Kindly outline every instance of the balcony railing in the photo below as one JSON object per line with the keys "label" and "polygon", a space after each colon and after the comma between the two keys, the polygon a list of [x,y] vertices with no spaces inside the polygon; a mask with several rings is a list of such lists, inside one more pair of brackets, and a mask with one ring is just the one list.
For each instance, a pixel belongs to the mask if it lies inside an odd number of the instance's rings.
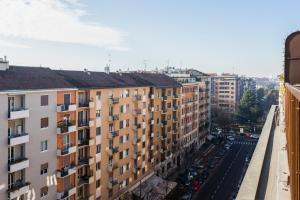
{"label": "balcony railing", "polygon": [[8,164],[8,171],[12,173],[13,172],[21,170],[29,167],[29,162],[28,158],[27,158],[23,156],[22,156],[18,158],[15,158],[9,161]]}
{"label": "balcony railing", "polygon": [[109,116],[109,122],[116,121],[114,120],[119,120],[119,114],[112,114],[110,115]]}
{"label": "balcony railing", "polygon": [[119,131],[112,131],[108,133],[109,140],[110,139],[111,139],[115,137],[119,136]]}
{"label": "balcony railing", "polygon": [[16,181],[16,182],[10,185],[7,191],[9,194],[10,199],[14,199],[19,197],[20,196],[28,193],[29,191],[29,189],[30,183],[25,181]]}
{"label": "balcony railing", "polygon": [[8,112],[8,117],[10,120],[24,118],[28,118],[29,116],[29,109],[22,107],[20,108],[16,108],[12,109],[9,111]]}
{"label": "balcony railing", "polygon": [[67,112],[76,111],[77,107],[76,104],[61,104],[63,105],[58,105],[57,108],[57,112]]}
{"label": "balcony railing", "polygon": [[140,95],[134,95],[133,97],[133,101],[140,101],[142,98],[142,96]]}
{"label": "balcony railing", "polygon": [[109,104],[118,104],[119,102],[119,98],[117,97],[109,97]]}
{"label": "balcony railing", "polygon": [[245,175],[239,191],[236,200],[241,200],[264,199],[264,197],[267,185],[267,180],[269,175],[269,171],[272,153],[272,148],[274,137],[275,119],[275,115],[277,107],[276,106],[272,106],[269,112],[261,133],[260,137],[253,154],[248,168]]}
{"label": "balcony railing", "polygon": [[76,146],[72,145],[69,145],[67,146],[62,149],[57,149],[57,156],[65,156],[76,152],[76,148],[77,150]]}
{"label": "balcony railing", "polygon": [[75,132],[76,130],[76,124],[75,120],[71,120],[73,121],[66,122],[62,121],[58,122],[57,129],[57,134],[67,133],[71,132]]}
{"label": "balcony railing", "polygon": [[29,137],[28,133],[23,133],[19,134],[14,134],[9,136],[8,139],[8,145],[12,146],[21,144],[26,143],[30,142],[29,141]]}
{"label": "balcony railing", "polygon": [[72,165],[63,168],[57,171],[57,177],[59,178],[63,178],[76,173],[76,167],[75,163],[70,164]]}

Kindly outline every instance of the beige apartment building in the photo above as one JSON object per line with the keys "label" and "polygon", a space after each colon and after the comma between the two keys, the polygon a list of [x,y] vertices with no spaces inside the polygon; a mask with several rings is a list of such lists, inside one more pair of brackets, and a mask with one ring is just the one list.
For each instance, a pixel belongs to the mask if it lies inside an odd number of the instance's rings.
{"label": "beige apartment building", "polygon": [[191,69],[185,70],[174,68],[168,68],[165,72],[167,75],[173,78],[182,84],[182,91],[181,100],[182,104],[181,109],[181,125],[180,140],[182,149],[181,150],[182,153],[186,153],[193,149],[200,148],[202,144],[206,141],[206,137],[210,134],[211,114],[211,77],[197,70]]}
{"label": "beige apartment building", "polygon": [[240,95],[239,89],[240,91],[239,84],[239,77],[236,75],[226,74],[218,75],[214,74],[211,76],[212,82],[212,99],[211,97],[212,108],[216,110],[222,110],[230,113],[234,113],[237,111],[237,107],[239,102]]}
{"label": "beige apartment building", "polygon": [[2,134],[1,138],[3,155],[1,158],[0,199],[26,200],[37,199],[91,200],[100,199],[130,198],[131,192],[141,181],[145,181],[154,174],[164,177],[180,163],[179,153],[180,105],[181,85],[173,79],[163,74],[131,73],[109,73],[82,71],[73,71],[53,70],[45,68],[9,66],[7,61],[0,60],[0,103],[5,106],[1,109],[0,130],[8,135]]}

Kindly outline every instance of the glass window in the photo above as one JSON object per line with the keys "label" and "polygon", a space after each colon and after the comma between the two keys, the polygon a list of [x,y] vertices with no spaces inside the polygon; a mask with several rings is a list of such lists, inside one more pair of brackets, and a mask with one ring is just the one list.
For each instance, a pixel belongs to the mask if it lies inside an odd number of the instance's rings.
{"label": "glass window", "polygon": [[41,165],[40,175],[41,173],[41,175],[46,174],[47,174],[48,170],[48,163],[45,163]]}
{"label": "glass window", "polygon": [[41,98],[41,106],[47,106],[48,104],[48,95],[42,95]]}
{"label": "glass window", "polygon": [[41,118],[41,128],[47,128],[48,126],[48,117],[44,117],[46,118]]}
{"label": "glass window", "polygon": [[40,147],[40,151],[43,152],[48,150],[48,141],[46,140],[44,141],[42,141]]}

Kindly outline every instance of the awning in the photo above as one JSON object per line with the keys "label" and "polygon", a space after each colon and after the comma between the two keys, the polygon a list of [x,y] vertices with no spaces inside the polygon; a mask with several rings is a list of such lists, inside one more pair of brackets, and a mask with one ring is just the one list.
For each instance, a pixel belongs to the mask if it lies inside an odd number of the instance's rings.
{"label": "awning", "polygon": [[163,179],[155,175],[154,175],[147,180],[143,182],[132,191],[133,195],[142,199],[161,200],[163,199],[176,187],[177,183],[175,182],[163,180]]}

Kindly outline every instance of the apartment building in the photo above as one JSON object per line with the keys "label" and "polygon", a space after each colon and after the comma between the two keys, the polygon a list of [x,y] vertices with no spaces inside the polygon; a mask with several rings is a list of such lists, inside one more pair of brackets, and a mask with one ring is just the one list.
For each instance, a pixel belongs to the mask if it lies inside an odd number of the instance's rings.
{"label": "apartment building", "polygon": [[182,94],[180,99],[181,103],[181,124],[180,135],[181,157],[185,158],[187,153],[200,147],[205,141],[210,129],[210,77],[203,73],[193,69],[185,70],[173,68],[167,68],[164,72],[169,76],[173,78],[182,84],[181,93]]}
{"label": "apartment building", "polygon": [[213,74],[211,75],[212,85],[212,96],[211,101],[212,105],[212,109],[223,110],[230,113],[234,113],[237,111],[237,107],[241,96],[241,91],[239,85],[239,78],[237,75],[225,74],[219,75]]}
{"label": "apartment building", "polygon": [[18,200],[47,198],[48,199],[56,199],[57,195],[56,184],[57,186],[56,176],[57,162],[56,158],[57,152],[56,144],[57,118],[57,112],[56,114],[57,105],[56,101],[57,97],[57,91],[73,90],[74,87],[48,68],[37,68],[9,66],[7,61],[0,59],[0,102],[2,106],[0,110],[0,129],[2,133],[0,137],[1,145],[1,158],[0,163],[1,167],[0,182],[1,186],[0,193],[0,199],[9,199]]}
{"label": "apartment building", "polygon": [[199,131],[198,139],[199,139],[198,143],[200,147],[204,143],[206,139],[206,137],[210,134],[211,126],[211,77],[207,74],[206,74],[194,69],[190,69],[186,71],[190,74],[191,78],[192,77],[196,79],[196,80],[199,84],[199,118],[198,123]]}
{"label": "apartment building", "polygon": [[0,60],[0,103],[7,106],[0,110],[1,114],[0,129],[5,133],[1,137],[3,155],[0,162],[2,166],[1,179],[0,199],[61,199],[114,199],[119,197],[126,198],[131,188],[135,188],[137,183],[155,173],[164,176],[180,162],[178,155],[178,149],[180,109],[180,84],[171,78],[162,74],[120,73],[109,73],[82,71],[51,70],[46,68],[9,66],[7,60]]}

